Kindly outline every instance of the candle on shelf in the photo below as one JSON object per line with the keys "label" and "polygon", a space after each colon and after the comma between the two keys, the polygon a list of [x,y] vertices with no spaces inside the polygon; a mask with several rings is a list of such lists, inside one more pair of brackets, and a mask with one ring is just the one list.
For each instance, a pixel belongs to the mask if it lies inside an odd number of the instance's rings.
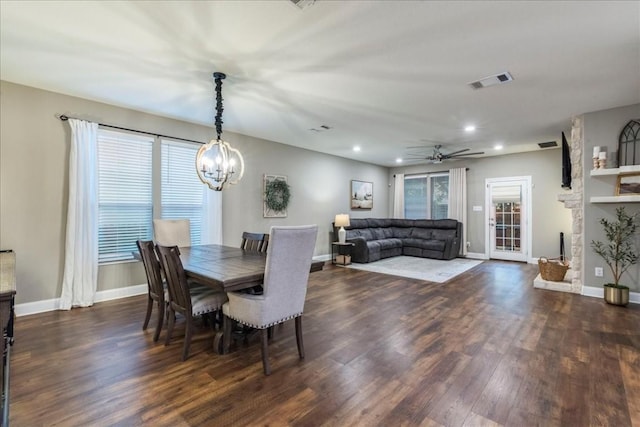
{"label": "candle on shelf", "polygon": [[600,148],[599,146],[595,146],[593,149],[593,158],[598,158],[600,150]]}
{"label": "candle on shelf", "polygon": [[605,151],[601,151],[598,156],[598,168],[600,169],[604,169],[606,166],[606,153]]}

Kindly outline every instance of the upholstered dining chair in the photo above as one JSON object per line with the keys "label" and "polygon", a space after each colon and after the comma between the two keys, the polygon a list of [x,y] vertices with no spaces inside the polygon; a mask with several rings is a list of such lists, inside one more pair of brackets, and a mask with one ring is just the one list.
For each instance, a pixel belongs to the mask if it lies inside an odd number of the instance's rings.
{"label": "upholstered dining chair", "polygon": [[212,289],[202,286],[190,287],[187,281],[187,277],[180,259],[180,252],[178,246],[164,246],[158,245],[157,250],[165,272],[169,296],[169,303],[168,324],[165,345],[169,345],[176,319],[176,312],[184,316],[186,325],[182,359],[183,361],[188,358],[191,339],[193,334],[193,317],[218,312],[227,300],[227,296],[225,292]]}
{"label": "upholstered dining chair", "polygon": [[181,247],[186,247],[191,246],[190,223],[190,219],[153,219],[154,240],[157,245],[167,246],[171,246],[175,245]]}
{"label": "upholstered dining chair", "polygon": [[243,232],[242,236],[242,240],[240,248],[247,251],[266,252],[268,247],[269,238],[269,234],[247,232]]}
{"label": "upholstered dining chair", "polygon": [[267,253],[262,295],[256,295],[233,292],[228,293],[229,301],[223,305],[224,321],[224,348],[229,347],[234,321],[261,331],[263,369],[266,376],[271,373],[268,355],[268,328],[294,318],[299,358],[304,359],[304,352],[301,317],[303,313],[309,275],[318,229],[316,225],[292,226],[271,227],[270,242]]}
{"label": "upholstered dining chair", "polygon": [[153,338],[154,343],[158,341],[164,320],[165,308],[168,297],[162,276],[160,263],[156,255],[155,246],[153,241],[145,241],[139,240],[136,242],[141,256],[147,279],[148,287],[148,296],[146,316],[143,325],[143,330],[146,330],[152,313],[154,302],[156,302],[158,307],[158,315],[156,329]]}

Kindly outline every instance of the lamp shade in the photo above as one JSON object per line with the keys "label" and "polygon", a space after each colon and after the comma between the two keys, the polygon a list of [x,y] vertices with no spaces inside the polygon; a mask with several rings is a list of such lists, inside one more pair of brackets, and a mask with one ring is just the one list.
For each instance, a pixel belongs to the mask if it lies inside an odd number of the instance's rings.
{"label": "lamp shade", "polygon": [[336,214],[334,222],[336,227],[343,227],[348,226],[350,225],[350,221],[349,216],[348,214]]}

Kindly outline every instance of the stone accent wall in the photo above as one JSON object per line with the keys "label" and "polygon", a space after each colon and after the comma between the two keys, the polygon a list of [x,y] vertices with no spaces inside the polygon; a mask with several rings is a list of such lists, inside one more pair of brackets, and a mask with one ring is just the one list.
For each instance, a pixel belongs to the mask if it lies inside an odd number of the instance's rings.
{"label": "stone accent wall", "polygon": [[584,223],[584,202],[583,204],[584,184],[583,151],[584,145],[584,116],[577,116],[572,119],[571,137],[569,142],[571,154],[572,177],[571,188],[571,193],[562,194],[558,196],[558,200],[564,202],[565,208],[571,209],[572,223],[571,262],[571,269],[567,272],[572,274],[570,292],[574,293],[581,294],[583,283],[582,277],[583,273]]}

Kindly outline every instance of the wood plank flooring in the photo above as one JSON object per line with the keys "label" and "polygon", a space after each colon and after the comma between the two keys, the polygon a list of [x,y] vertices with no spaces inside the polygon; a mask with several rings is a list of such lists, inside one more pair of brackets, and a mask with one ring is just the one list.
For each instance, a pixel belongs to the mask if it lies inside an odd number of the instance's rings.
{"label": "wood plank flooring", "polygon": [[211,329],[201,325],[192,342],[190,359],[181,363],[183,323],[178,323],[173,342],[168,347],[152,341],[155,315],[147,331],[141,331],[147,296],[100,303],[91,308],[21,317],[16,321],[16,342],[12,350],[11,426],[223,426],[227,425],[372,426],[640,426],[640,305],[623,308],[608,306],[600,299],[536,289],[532,285],[538,267],[526,264],[487,261],[444,285],[330,266],[311,275],[303,324],[306,360],[298,360],[293,321],[277,328],[270,346],[272,376],[263,376],[258,336],[238,345],[237,351],[221,357],[213,352]]}

